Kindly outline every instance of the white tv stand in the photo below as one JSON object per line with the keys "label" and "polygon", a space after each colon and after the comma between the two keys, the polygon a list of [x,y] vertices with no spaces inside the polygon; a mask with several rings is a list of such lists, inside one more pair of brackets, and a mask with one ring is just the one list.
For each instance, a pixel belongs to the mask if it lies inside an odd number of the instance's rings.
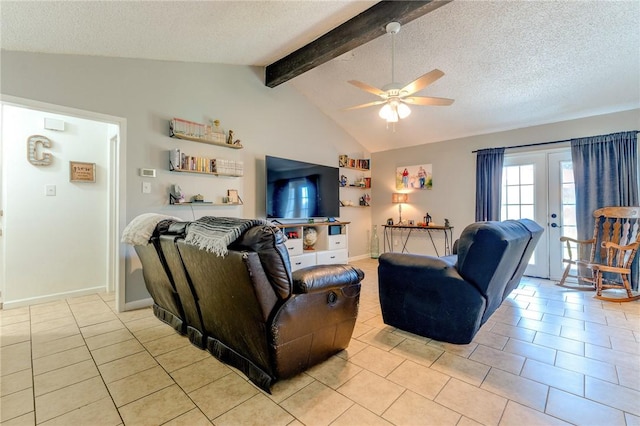
{"label": "white tv stand", "polygon": [[[348,229],[347,225],[351,222],[336,222],[292,223],[276,224],[288,238],[285,244],[288,250],[291,262],[292,271],[314,265],[329,264],[344,264],[348,263]],[[304,246],[304,237],[308,228],[315,228],[317,235],[317,239],[312,249]]]}

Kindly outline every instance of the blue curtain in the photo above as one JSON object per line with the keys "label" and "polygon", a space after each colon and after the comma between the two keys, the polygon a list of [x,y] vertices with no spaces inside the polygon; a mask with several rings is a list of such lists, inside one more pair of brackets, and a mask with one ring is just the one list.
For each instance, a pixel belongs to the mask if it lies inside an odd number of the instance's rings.
{"label": "blue curtain", "polygon": [[492,148],[477,151],[476,170],[476,207],[475,220],[479,221],[500,220],[502,179],[503,161],[505,148]]}
{"label": "blue curtain", "polygon": [[[638,206],[638,177],[637,130],[606,135],[571,140],[572,158],[576,197],[576,214],[578,239],[590,239],[593,235],[593,211],[601,207],[614,206]],[[637,256],[632,273],[633,288],[637,289],[638,279]]]}

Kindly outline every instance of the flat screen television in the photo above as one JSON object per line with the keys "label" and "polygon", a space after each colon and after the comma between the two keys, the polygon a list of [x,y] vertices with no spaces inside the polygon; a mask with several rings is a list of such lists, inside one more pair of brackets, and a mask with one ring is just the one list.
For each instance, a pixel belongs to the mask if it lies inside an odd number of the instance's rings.
{"label": "flat screen television", "polygon": [[302,219],[326,217],[331,218],[339,216],[339,168],[270,156],[266,156],[266,212],[267,218],[285,219]]}

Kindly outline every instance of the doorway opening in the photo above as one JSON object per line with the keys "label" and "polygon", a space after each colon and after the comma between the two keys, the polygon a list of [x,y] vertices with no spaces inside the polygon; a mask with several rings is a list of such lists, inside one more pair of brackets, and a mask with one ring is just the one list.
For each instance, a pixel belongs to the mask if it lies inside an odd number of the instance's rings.
{"label": "doorway opening", "polygon": [[[33,199],[30,203],[15,202],[21,194],[15,188],[21,188],[19,170],[17,175],[11,162],[24,164],[26,146],[20,131],[9,137],[4,133],[0,141],[2,186],[0,197],[3,214],[0,218],[1,228],[6,231],[0,239],[0,262],[1,290],[4,297],[4,308],[16,307],[79,295],[100,287],[108,291],[115,291],[115,306],[118,311],[125,310],[125,293],[124,264],[126,253],[119,240],[126,220],[126,176],[125,171],[126,119],[22,98],[3,96],[1,102],[3,123],[6,109],[16,116],[23,114],[31,119],[47,114],[57,117],[67,117],[70,124],[67,132],[51,133],[54,139],[64,141],[47,150],[57,164],[48,169],[27,164],[26,172],[29,178],[34,178],[31,187]],[[12,262],[8,262],[10,243],[15,248],[15,241],[21,244],[13,226],[9,227],[8,220],[19,223],[20,218],[15,215],[22,209],[30,213],[31,224],[51,219],[52,211],[48,205],[57,207],[56,219],[63,223],[66,218],[60,206],[64,200],[70,199],[68,216],[72,216],[71,204],[76,211],[76,217],[81,217],[83,212],[82,200],[86,196],[88,208],[100,191],[104,191],[100,203],[100,211],[103,237],[95,248],[101,260],[102,280],[90,277],[86,289],[61,284],[65,275],[71,277],[80,273],[83,269],[73,267],[73,262],[60,266],[55,260],[58,251],[69,251],[67,258],[74,256],[69,242],[63,237],[52,243],[46,233],[32,238],[48,244],[47,250],[41,250],[36,256],[23,247],[18,256],[12,251]],[[97,134],[104,134],[103,159],[95,168],[102,181],[97,183],[74,183],[67,177],[70,161],[93,157],[83,151],[90,143],[73,151],[74,158],[64,157],[70,152],[73,136],[84,142],[82,133],[74,134],[80,128],[74,123],[85,123],[98,129]],[[57,276],[57,280],[41,280],[45,288],[37,288],[39,275],[34,275],[28,284],[34,288],[15,291],[17,285],[24,285],[26,281],[15,279],[17,275],[9,269],[17,258],[23,270],[40,269],[39,273],[44,277]],[[75,240],[75,244],[84,245],[83,250],[92,250],[91,237],[82,242]],[[31,133],[43,128],[42,123],[21,131]],[[75,228],[72,220],[64,229],[72,236]],[[9,157],[4,154],[10,151],[14,153]],[[14,297],[5,297],[13,291]]]}

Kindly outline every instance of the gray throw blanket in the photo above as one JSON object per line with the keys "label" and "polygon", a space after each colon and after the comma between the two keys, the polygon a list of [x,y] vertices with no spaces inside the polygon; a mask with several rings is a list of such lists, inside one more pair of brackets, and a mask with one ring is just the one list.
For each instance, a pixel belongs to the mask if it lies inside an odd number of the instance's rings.
{"label": "gray throw blanket", "polygon": [[242,233],[254,226],[261,225],[271,225],[271,223],[263,219],[245,219],[225,217],[217,217],[205,216],[189,224],[184,242],[200,247],[198,248],[223,256],[228,253],[227,246],[233,242],[242,235]]}

